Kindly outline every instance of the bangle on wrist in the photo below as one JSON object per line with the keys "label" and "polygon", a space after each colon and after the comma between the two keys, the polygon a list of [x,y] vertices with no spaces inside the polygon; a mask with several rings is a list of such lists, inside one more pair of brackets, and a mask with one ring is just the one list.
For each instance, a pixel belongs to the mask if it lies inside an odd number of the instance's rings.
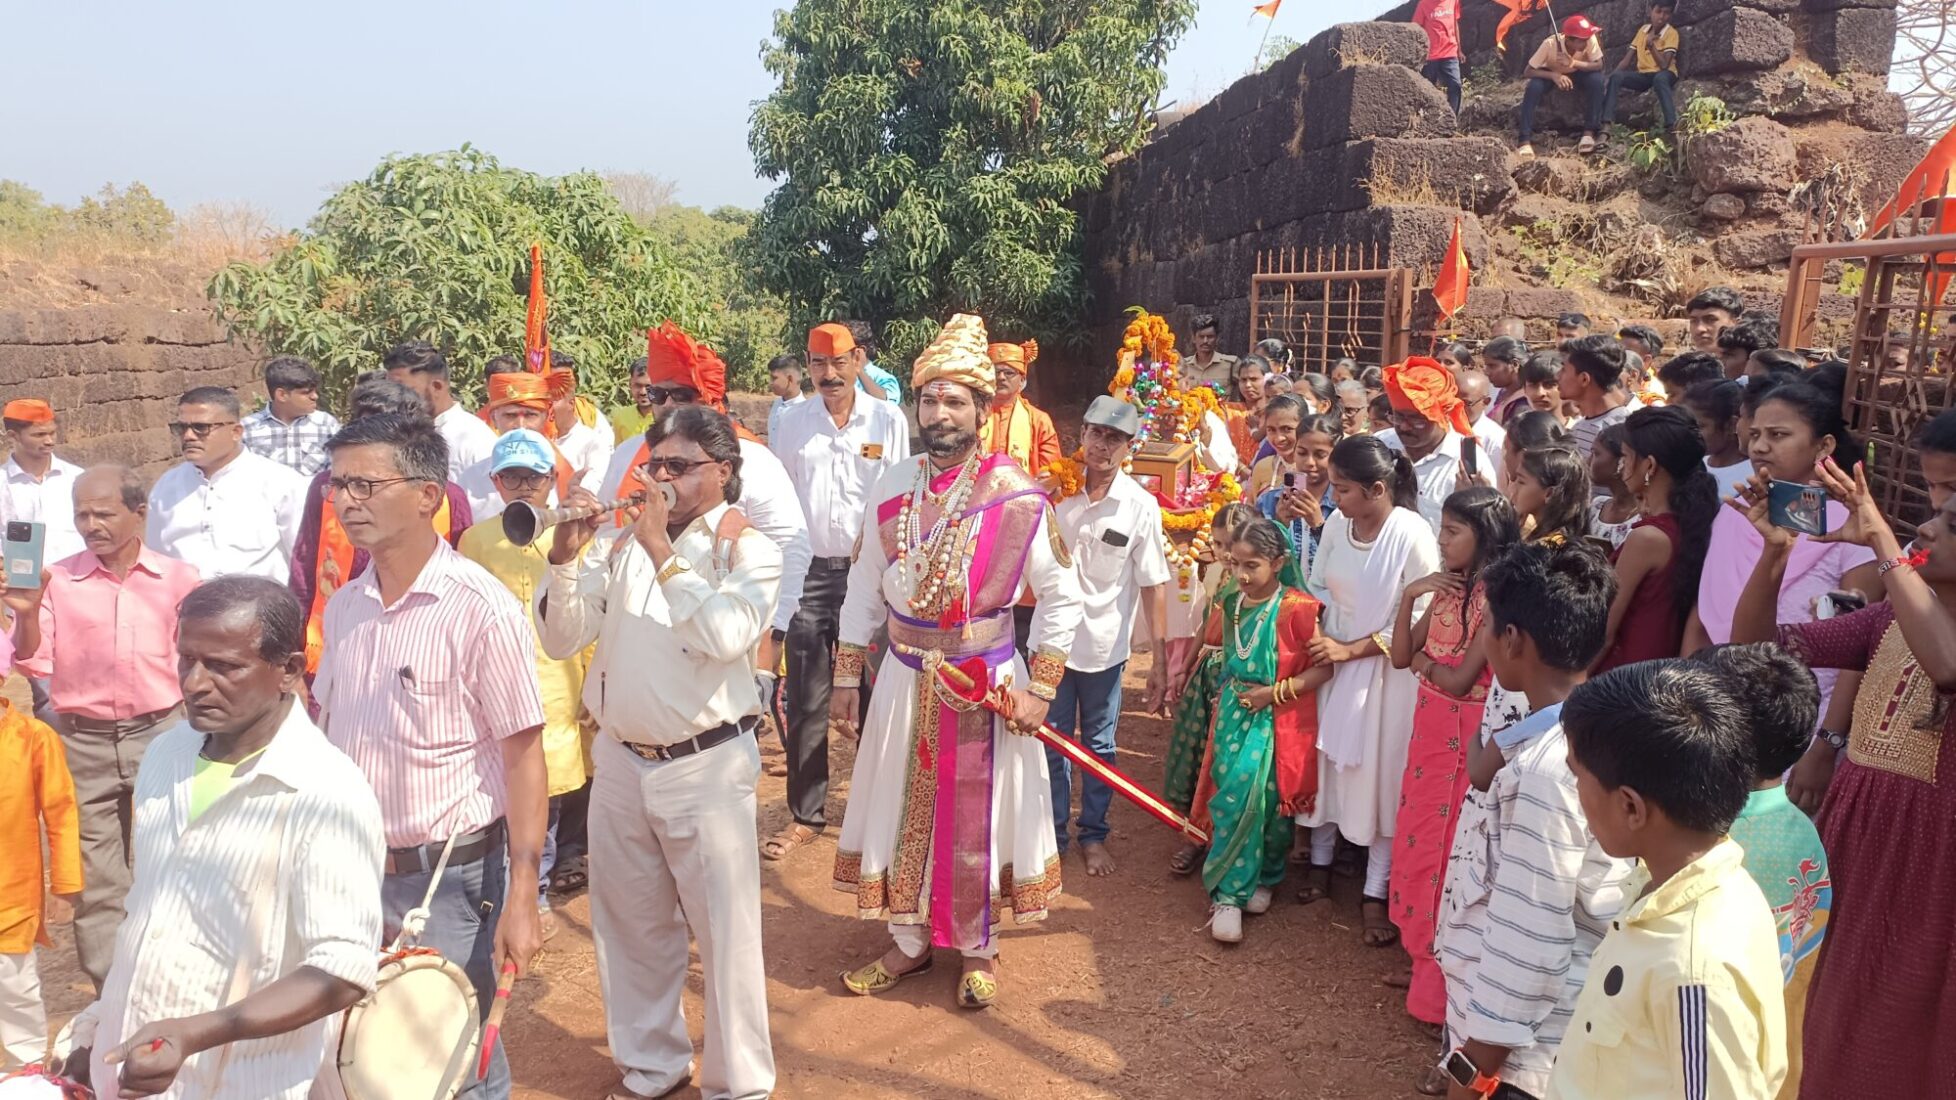
{"label": "bangle on wrist", "polygon": [[1905,568],[1912,570],[1918,568],[1928,560],[1928,553],[1924,550],[1918,549],[1910,553],[1895,556],[1880,561],[1877,566],[1878,576],[1884,577],[1893,570]]}
{"label": "bangle on wrist", "polygon": [[1376,632],[1370,635],[1370,640],[1375,644],[1381,655],[1390,655],[1390,645],[1383,632]]}

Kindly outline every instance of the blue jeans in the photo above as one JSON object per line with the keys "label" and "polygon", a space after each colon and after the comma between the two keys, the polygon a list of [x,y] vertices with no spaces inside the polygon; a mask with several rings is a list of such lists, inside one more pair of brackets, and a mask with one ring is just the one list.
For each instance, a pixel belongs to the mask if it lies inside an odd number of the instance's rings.
{"label": "blue jeans", "polygon": [[1671,72],[1661,70],[1654,73],[1619,71],[1610,74],[1604,100],[1600,109],[1600,116],[1592,116],[1591,130],[1600,130],[1601,126],[1615,121],[1616,106],[1620,90],[1636,92],[1651,91],[1655,93],[1666,129],[1674,131],[1677,127],[1677,115],[1674,92],[1675,78]]}
{"label": "blue jeans", "polygon": [[1442,89],[1445,93],[1451,108],[1457,115],[1460,111],[1462,98],[1462,78],[1459,58],[1426,61],[1421,71],[1424,78]]}
{"label": "blue jeans", "polygon": [[[430,905],[430,915],[418,943],[439,951],[446,959],[463,968],[477,992],[480,1020],[485,1020],[493,1002],[497,976],[493,948],[497,921],[503,908],[507,885],[507,848],[499,846],[474,863],[446,868]],[[421,905],[430,883],[431,871],[386,876],[383,880],[384,943],[392,941],[407,910]],[[472,1067],[460,1096],[478,1100],[509,1100],[512,1082],[502,1044],[499,1040],[485,1081],[478,1083]]]}
{"label": "blue jeans", "polygon": [[[1583,97],[1586,118],[1591,120],[1591,130],[1596,129],[1595,120],[1606,90],[1607,79],[1601,71],[1583,71],[1569,74],[1574,86],[1573,93]],[[1545,78],[1529,78],[1519,110],[1518,134],[1521,143],[1532,142],[1535,112],[1545,94],[1556,89],[1553,82]]]}
{"label": "blue jeans", "polygon": [[558,833],[564,796],[560,795],[548,798],[548,813],[546,833],[540,857],[538,881],[539,908],[546,908],[551,874],[555,866],[558,847]]}
{"label": "blue jeans", "polygon": [[[1090,673],[1067,668],[1049,710],[1048,723],[1061,734],[1075,735],[1082,745],[1111,766],[1116,760],[1115,732],[1121,707],[1121,679],[1125,661],[1108,669]],[[1080,815],[1077,823],[1080,843],[1104,843],[1109,831],[1106,820],[1113,789],[1091,775],[1083,777]],[[1061,853],[1067,848],[1072,773],[1071,762],[1056,750],[1047,747],[1057,843]]]}

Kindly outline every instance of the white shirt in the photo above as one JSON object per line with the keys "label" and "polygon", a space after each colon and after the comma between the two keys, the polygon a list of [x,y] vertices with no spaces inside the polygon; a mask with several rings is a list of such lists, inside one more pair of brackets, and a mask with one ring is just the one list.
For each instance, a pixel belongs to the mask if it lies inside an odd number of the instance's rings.
{"label": "white shirt", "polygon": [[1474,434],[1484,455],[1491,460],[1491,469],[1486,461],[1481,464],[1481,473],[1490,476],[1491,483],[1498,488],[1504,485],[1504,457],[1506,429],[1484,413],[1473,425]]}
{"label": "white shirt", "polygon": [[556,440],[559,451],[577,474],[577,482],[595,495],[601,488],[615,448],[609,422],[600,421],[601,427],[588,427],[578,420]]}
{"label": "white shirt", "polygon": [[1705,467],[1717,483],[1719,499],[1723,501],[1729,500],[1737,494],[1739,486],[1750,480],[1756,472],[1756,468],[1752,462],[1746,460],[1724,467],[1712,466],[1707,458]]}
{"label": "white shirt", "polygon": [[80,553],[86,548],[75,524],[73,491],[75,479],[83,472],[83,468],[52,455],[48,471],[43,479],[37,480],[20,467],[13,457],[9,457],[4,466],[7,506],[0,519],[43,523],[46,528],[42,561],[52,564]]}
{"label": "white shirt", "polygon": [[868,494],[884,471],[909,458],[909,429],[900,408],[890,402],[866,399],[857,394],[847,422],[838,429],[824,402],[813,399],[795,407],[781,418],[779,435],[770,437],[770,448],[785,467],[807,521],[811,553],[817,558],[853,557],[868,505]]}
{"label": "white shirt", "polygon": [[196,465],[184,461],[162,474],[150,493],[145,542],[161,552],[196,565],[205,579],[228,574],[254,575],[284,583],[290,580],[289,564],[301,524],[308,480],[289,468],[243,449],[208,479]]}
{"label": "white shirt", "polygon": [[792,398],[783,399],[777,396],[770,407],[768,423],[768,442],[771,448],[779,432],[779,424],[783,416],[788,410],[805,403],[809,400],[809,395],[798,393]]}
{"label": "white shirt", "polygon": [[[582,701],[605,733],[627,743],[670,745],[727,723],[737,722],[762,710],[751,655],[769,626],[783,574],[783,558],[774,543],[755,529],[742,531],[725,562],[716,559],[718,526],[729,507],[721,504],[695,520],[673,542],[674,553],[692,566],[658,582],[659,567],[628,532],[596,539],[579,560],[550,568],[547,583],[538,589],[535,603],[539,639],[547,655],[564,660],[597,643],[585,681]],[[619,683],[609,684],[610,664],[619,663]]]}
{"label": "white shirt", "polygon": [[[1419,510],[1437,535],[1440,526],[1445,501],[1454,492],[1460,468],[1461,444],[1465,437],[1448,429],[1440,444],[1424,458],[1414,461],[1413,466],[1418,484]],[[1477,471],[1492,484],[1504,460],[1501,448],[1489,446],[1477,433],[1482,451],[1477,460]],[[1394,451],[1405,453],[1395,428],[1376,433],[1378,440]]]}
{"label": "white shirt", "polygon": [[[734,502],[751,524],[777,546],[783,557],[783,571],[772,628],[785,630],[798,607],[811,558],[808,526],[793,484],[784,466],[765,445],[742,437],[738,442],[742,459],[740,499]],[[607,502],[627,495],[626,482],[638,447],[617,447],[598,497]]]}
{"label": "white shirt", "polygon": [[[477,463],[488,461],[498,435],[493,428],[459,404],[454,404],[433,419],[434,425],[448,446],[449,478],[459,485],[463,484],[462,472]],[[470,501],[474,504],[474,493]],[[482,518],[479,512],[475,518]]]}
{"label": "white shirt", "polygon": [[1084,619],[1073,637],[1067,667],[1083,672],[1100,672],[1128,659],[1140,589],[1168,583],[1170,575],[1162,545],[1160,508],[1154,497],[1129,475],[1118,472],[1101,501],[1094,502],[1084,490],[1060,502],[1055,508],[1058,530],[1072,554],[1083,597]]}
{"label": "white shirt", "polygon": [[[204,736],[185,721],[158,736],[148,748],[135,781],[132,830],[134,875],[103,991],[74,1023],[77,1045],[93,1044],[91,1072],[97,1097],[115,1098],[117,1068],[102,1059],[147,1023],[207,1013],[220,1006],[241,960],[252,963],[245,992],[255,992],[307,966],[367,990],[374,989],[382,925],[380,881],[384,854],[380,812],[374,794],[357,768],[308,720],[304,705],[295,699],[270,744],[199,817],[190,819],[192,781]],[[338,1030],[331,1016],[274,1036],[217,1047],[189,1058],[164,1096],[222,1100],[296,1100],[307,1095]],[[253,944],[254,905],[259,936]]]}

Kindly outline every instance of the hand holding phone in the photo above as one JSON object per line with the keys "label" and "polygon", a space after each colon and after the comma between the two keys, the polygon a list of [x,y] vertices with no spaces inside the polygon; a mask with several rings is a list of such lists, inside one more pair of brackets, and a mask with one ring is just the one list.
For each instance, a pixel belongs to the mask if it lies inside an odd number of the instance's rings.
{"label": "hand holding phone", "polygon": [[10,521],[5,526],[3,547],[4,567],[8,587],[15,590],[40,588],[42,584],[44,547],[46,528],[42,522]]}
{"label": "hand holding phone", "polygon": [[1774,479],[1771,483],[1768,498],[1768,517],[1774,526],[1812,536],[1825,534],[1828,529],[1825,491],[1822,487]]}

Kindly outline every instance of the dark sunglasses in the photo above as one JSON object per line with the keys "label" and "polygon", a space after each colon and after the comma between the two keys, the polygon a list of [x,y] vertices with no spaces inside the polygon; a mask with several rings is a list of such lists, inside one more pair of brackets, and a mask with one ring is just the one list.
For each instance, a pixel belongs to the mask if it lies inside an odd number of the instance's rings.
{"label": "dark sunglasses", "polygon": [[667,403],[688,404],[698,403],[700,396],[699,391],[687,386],[647,386],[645,395],[650,403],[662,405]]}
{"label": "dark sunglasses", "polygon": [[187,432],[200,439],[208,437],[212,432],[221,427],[236,425],[239,421],[225,421],[204,423],[176,421],[170,424],[171,431],[180,437]]}
{"label": "dark sunglasses", "polygon": [[648,480],[662,469],[673,479],[682,478],[694,469],[714,464],[714,460],[695,460],[683,458],[670,458],[650,457],[640,466]]}

